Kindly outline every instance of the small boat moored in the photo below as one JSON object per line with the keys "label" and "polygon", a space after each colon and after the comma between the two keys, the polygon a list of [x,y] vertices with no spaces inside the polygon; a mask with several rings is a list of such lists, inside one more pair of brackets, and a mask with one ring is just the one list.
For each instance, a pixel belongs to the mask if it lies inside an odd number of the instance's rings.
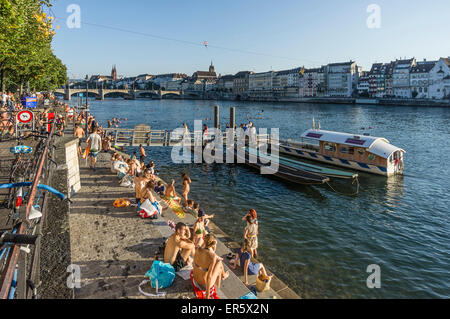
{"label": "small boat moored", "polygon": [[376,174],[380,175],[389,176],[403,173],[404,166],[403,155],[406,151],[393,145],[385,138],[366,135],[361,135],[315,129],[309,129],[302,134],[301,141],[284,140],[280,140],[279,145],[279,152],[311,160]]}
{"label": "small boat moored", "polygon": [[[301,169],[297,167],[289,166],[281,163],[277,163],[277,169],[272,169],[269,164],[263,162],[258,154],[258,151],[246,148],[243,151],[245,152],[239,152],[236,146],[235,151],[235,155],[239,163],[240,161],[251,167],[258,169],[261,169],[262,165],[266,167],[268,171],[273,171],[273,175],[281,179],[291,182],[299,184],[308,185],[314,185],[327,183],[329,181],[329,177],[324,176]],[[249,160],[251,155],[257,160],[255,161]]]}

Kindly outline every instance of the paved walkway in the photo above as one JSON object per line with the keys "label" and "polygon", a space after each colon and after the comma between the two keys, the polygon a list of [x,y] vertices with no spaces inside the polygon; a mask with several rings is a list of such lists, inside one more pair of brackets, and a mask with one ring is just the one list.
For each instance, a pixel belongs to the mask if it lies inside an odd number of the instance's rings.
{"label": "paved walkway", "polygon": [[[167,224],[167,219],[175,222],[182,221],[191,226],[195,220],[194,216],[187,214],[182,220],[170,209],[164,209],[162,218],[155,220],[141,219],[136,213],[136,207],[116,208],[112,206],[114,200],[121,197],[134,198],[134,189],[119,186],[116,176],[111,173],[109,167],[110,154],[100,152],[96,172],[88,168],[84,159],[80,159],[81,191],[72,198],[73,202],[70,209],[70,229],[71,257],[72,263],[81,266],[81,288],[75,289],[75,298],[148,298],[139,293],[138,285],[144,278],[144,274],[151,266],[157,249],[162,242],[173,233]],[[241,270],[231,272],[229,279],[223,281],[219,297],[224,298],[236,299],[248,293],[249,289],[242,282],[243,276]],[[162,290],[167,292],[166,298],[195,298],[190,281],[177,276],[172,286]],[[299,298],[284,284],[276,278],[272,282],[272,289],[267,292],[258,294],[258,298]],[[217,255],[224,256],[237,247],[226,235],[211,222],[210,229],[218,240]],[[249,284],[254,285],[256,280],[255,276],[249,276]],[[150,294],[156,291],[148,285],[144,290]],[[229,261],[224,257],[226,269]]]}

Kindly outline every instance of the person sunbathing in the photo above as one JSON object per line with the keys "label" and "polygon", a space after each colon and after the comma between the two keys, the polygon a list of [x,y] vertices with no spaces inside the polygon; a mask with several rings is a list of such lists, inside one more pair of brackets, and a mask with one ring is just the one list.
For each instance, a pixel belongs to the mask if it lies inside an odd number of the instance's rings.
{"label": "person sunbathing", "polygon": [[156,200],[152,192],[154,189],[154,181],[150,180],[146,185],[144,189],[143,190],[141,199],[140,200],[142,204],[147,198],[152,203],[154,203]]}
{"label": "person sunbathing", "polygon": [[141,199],[145,190],[145,186],[148,182],[152,180],[152,176],[149,170],[145,170],[147,171],[144,171],[143,175],[139,177],[134,177],[135,191],[136,203],[139,205]]}
{"label": "person sunbathing", "polygon": [[173,180],[172,179],[171,184],[168,185],[166,189],[165,194],[164,194],[168,201],[172,200],[177,201],[178,203],[182,200],[177,196],[175,189],[175,185],[174,187],[175,181]]}
{"label": "person sunbathing", "polygon": [[205,236],[208,234],[205,228],[204,218],[205,214],[203,210],[199,210],[198,215],[197,221],[195,223],[193,227],[193,233],[194,233],[193,237],[193,241],[196,247],[200,247],[203,246]]}
{"label": "person sunbathing", "polygon": [[175,233],[170,236],[167,241],[164,252],[164,262],[171,264],[176,272],[187,266],[192,265],[193,258],[190,256],[195,254],[195,247],[192,241],[189,239],[191,235],[188,227],[184,223],[180,222],[175,225]]}
{"label": "person sunbathing", "polygon": [[113,150],[111,146],[111,138],[108,136],[102,140],[102,148],[104,152],[110,152],[108,151]]}
{"label": "person sunbathing", "polygon": [[112,173],[115,173],[115,171],[113,166],[115,162],[117,157],[117,153],[113,153],[111,156],[110,161],[110,168]]}
{"label": "person sunbathing", "polygon": [[223,259],[216,254],[217,242],[211,234],[206,234],[204,241],[204,246],[195,250],[193,265],[193,284],[199,289],[206,292],[206,299],[210,299],[210,294],[211,288],[215,285],[219,290],[220,288],[222,280],[228,279],[229,272],[225,270],[222,261]]}
{"label": "person sunbathing", "polygon": [[252,250],[250,248],[248,239],[244,239],[242,246],[235,258],[231,263],[230,268],[235,269],[239,263],[243,270],[244,274],[244,281],[245,285],[248,285],[248,275],[262,275],[270,278],[274,275],[268,276],[265,268],[262,263],[255,263],[251,261],[251,254]]}

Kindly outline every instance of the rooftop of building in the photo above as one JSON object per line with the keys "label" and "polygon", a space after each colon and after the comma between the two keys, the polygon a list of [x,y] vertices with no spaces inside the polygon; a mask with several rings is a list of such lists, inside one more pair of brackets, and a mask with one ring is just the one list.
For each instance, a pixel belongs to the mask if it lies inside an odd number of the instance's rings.
{"label": "rooftop of building", "polygon": [[241,71],[237,73],[233,76],[236,78],[242,78],[246,76],[255,73],[252,71]]}
{"label": "rooftop of building", "polygon": [[417,65],[413,66],[411,69],[411,73],[428,73],[434,66],[437,62],[438,61],[420,61],[422,62],[418,62]]}
{"label": "rooftop of building", "polygon": [[329,66],[350,66],[356,62],[354,61],[350,61],[348,62],[333,63],[327,65]]}

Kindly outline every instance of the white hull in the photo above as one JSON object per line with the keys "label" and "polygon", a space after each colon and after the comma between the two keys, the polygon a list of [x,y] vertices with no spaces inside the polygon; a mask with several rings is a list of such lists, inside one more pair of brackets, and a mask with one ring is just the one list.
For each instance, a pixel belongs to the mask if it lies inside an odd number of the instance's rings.
{"label": "white hull", "polygon": [[368,164],[350,160],[345,160],[327,156],[311,151],[296,148],[289,146],[279,145],[279,152],[307,159],[347,168],[384,176],[388,177],[395,174],[401,174],[402,171],[395,172],[393,167],[388,168],[381,166]]}

